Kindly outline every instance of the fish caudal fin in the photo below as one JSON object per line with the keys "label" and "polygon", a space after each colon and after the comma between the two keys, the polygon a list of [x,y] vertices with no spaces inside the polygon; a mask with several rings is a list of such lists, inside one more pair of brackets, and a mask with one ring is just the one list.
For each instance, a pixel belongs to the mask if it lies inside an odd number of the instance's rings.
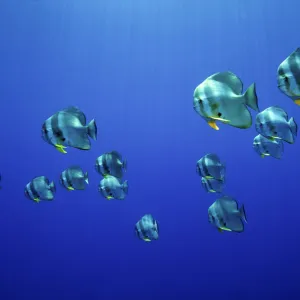
{"label": "fish caudal fin", "polygon": [[93,140],[97,140],[97,126],[95,120],[94,119],[88,124],[87,128],[88,130],[88,134]]}
{"label": "fish caudal fin", "polygon": [[288,122],[288,123],[293,135],[296,136],[297,136],[297,132],[298,128],[297,124],[292,116],[289,121]]}
{"label": "fish caudal fin", "polygon": [[124,159],[122,165],[124,170],[127,171],[127,161],[128,160]]}
{"label": "fish caudal fin", "polygon": [[128,181],[127,180],[125,181],[124,182],[122,185],[123,190],[127,195],[128,191]]}
{"label": "fish caudal fin", "polygon": [[247,219],[245,210],[244,205],[242,205],[239,210],[241,218],[247,223]]}
{"label": "fish caudal fin", "polygon": [[246,91],[243,96],[245,100],[245,104],[249,107],[256,111],[259,111],[257,95],[256,94],[256,90],[255,83],[253,83]]}
{"label": "fish caudal fin", "polygon": [[55,183],[52,181],[49,186],[50,189],[54,194],[56,191]]}
{"label": "fish caudal fin", "polygon": [[85,181],[88,185],[89,183],[88,176],[88,172],[87,171],[84,175]]}

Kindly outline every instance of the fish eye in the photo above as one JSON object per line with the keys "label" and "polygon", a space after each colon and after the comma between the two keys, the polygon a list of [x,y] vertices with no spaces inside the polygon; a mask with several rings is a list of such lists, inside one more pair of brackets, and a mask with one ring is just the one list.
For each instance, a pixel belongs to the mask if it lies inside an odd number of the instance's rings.
{"label": "fish eye", "polygon": [[274,131],[274,134],[277,135],[277,131]]}
{"label": "fish eye", "polygon": [[203,101],[200,97],[198,100],[199,103],[202,103]]}
{"label": "fish eye", "polygon": [[218,117],[221,117],[222,115],[223,114],[219,112],[218,115]]}

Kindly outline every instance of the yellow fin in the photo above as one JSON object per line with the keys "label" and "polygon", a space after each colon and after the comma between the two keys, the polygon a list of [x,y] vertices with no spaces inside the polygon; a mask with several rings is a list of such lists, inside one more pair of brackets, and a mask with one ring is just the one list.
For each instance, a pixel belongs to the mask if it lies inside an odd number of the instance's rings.
{"label": "yellow fin", "polygon": [[40,201],[40,200],[41,199],[37,198],[32,199],[37,203],[41,202]]}
{"label": "yellow fin", "polygon": [[221,233],[223,233],[223,230],[221,228],[217,228],[217,230]]}
{"label": "yellow fin", "polygon": [[264,158],[266,156],[263,154],[261,154],[261,158]]}
{"label": "yellow fin", "polygon": [[220,227],[221,230],[229,231],[233,231],[232,230],[226,227]]}
{"label": "yellow fin", "polygon": [[300,106],[300,99],[296,99],[295,101],[294,99],[294,103],[299,106]]}
{"label": "yellow fin", "polygon": [[71,191],[76,190],[72,187],[68,187],[68,190]]}
{"label": "yellow fin", "polygon": [[215,121],[209,121],[208,124],[210,127],[216,130],[219,130],[219,128],[216,124]]}
{"label": "yellow fin", "polygon": [[213,179],[213,177],[211,176],[205,176],[206,179]]}
{"label": "yellow fin", "polygon": [[64,154],[68,153],[63,149],[67,148],[65,146],[56,144],[55,146],[56,150],[57,150],[62,153]]}
{"label": "yellow fin", "polygon": [[144,238],[144,241],[149,242],[151,242],[151,240],[147,238]]}
{"label": "yellow fin", "polygon": [[209,192],[215,193],[216,191],[212,189],[210,189]]}
{"label": "yellow fin", "polygon": [[109,200],[113,199],[113,197],[111,196],[106,196],[106,199]]}
{"label": "yellow fin", "polygon": [[210,117],[211,119],[223,122],[224,123],[228,123],[231,121],[229,120],[217,117]]}

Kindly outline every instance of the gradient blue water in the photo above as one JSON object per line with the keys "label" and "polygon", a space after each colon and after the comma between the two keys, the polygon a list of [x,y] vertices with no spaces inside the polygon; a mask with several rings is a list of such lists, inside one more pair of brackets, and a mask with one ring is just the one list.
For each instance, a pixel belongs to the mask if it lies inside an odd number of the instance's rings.
{"label": "gradient blue water", "polygon": [[[3,176],[0,207],[0,299],[10,300],[99,299],[103,300],[126,299],[136,300],[169,299],[191,300],[202,299],[299,299],[299,195],[298,190],[299,142],[286,146],[283,160],[262,159],[252,150],[252,141],[256,133],[254,128],[243,130],[222,126],[219,132],[213,130],[192,110],[193,89],[210,74],[229,69],[241,77],[246,87],[256,81],[261,110],[273,104],[281,106],[300,123],[300,109],[276,89],[276,72],[278,64],[300,45],[298,30],[299,5],[296,1],[244,0],[217,1],[95,0],[2,0],[0,4],[0,56],[1,146],[0,169]],[[208,152],[216,152],[227,164],[227,193],[246,205],[249,223],[242,234],[220,234],[207,223],[207,209],[216,197],[205,193],[195,172],[195,161]],[[48,116],[70,104],[77,105],[86,113],[88,120],[96,118],[99,131],[98,139],[88,153],[70,149],[68,155],[62,155],[40,139],[41,124]],[[58,186],[55,202],[36,205],[22,196],[24,186],[33,176],[44,175],[57,181],[60,172],[75,162],[90,172],[90,188],[83,192],[66,192]],[[100,177],[92,169],[97,155],[113,149],[120,151],[128,160],[129,193],[126,201],[106,201],[96,192]],[[146,213],[152,213],[160,222],[161,233],[159,242],[147,244],[135,239],[133,227],[137,220]]]}

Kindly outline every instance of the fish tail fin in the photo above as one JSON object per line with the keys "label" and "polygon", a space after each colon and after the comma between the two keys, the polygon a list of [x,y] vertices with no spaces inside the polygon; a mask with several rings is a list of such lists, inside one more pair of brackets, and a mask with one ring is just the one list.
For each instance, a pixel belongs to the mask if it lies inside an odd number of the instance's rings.
{"label": "fish tail fin", "polygon": [[128,182],[126,179],[122,185],[123,190],[127,195],[128,191]]}
{"label": "fish tail fin", "polygon": [[88,130],[88,134],[92,139],[97,140],[97,126],[95,121],[94,119],[88,124],[87,128]]}
{"label": "fish tail fin", "polygon": [[256,91],[255,83],[253,83],[245,92],[243,95],[243,96],[245,100],[245,104],[249,107],[256,111],[259,111],[258,102]]}
{"label": "fish tail fin", "polygon": [[88,172],[87,171],[84,175],[85,181],[88,185],[89,183],[88,176]]}
{"label": "fish tail fin", "polygon": [[54,193],[56,192],[56,190],[55,183],[52,181],[49,186],[51,191]]}
{"label": "fish tail fin", "polygon": [[127,160],[125,159],[123,159],[122,165],[124,170],[127,171]]}
{"label": "fish tail fin", "polygon": [[297,132],[298,128],[297,124],[292,116],[289,121],[288,122],[288,123],[293,135],[296,136],[297,136]]}
{"label": "fish tail fin", "polygon": [[240,209],[239,210],[241,218],[247,223],[247,219],[245,210],[244,205],[241,205]]}

